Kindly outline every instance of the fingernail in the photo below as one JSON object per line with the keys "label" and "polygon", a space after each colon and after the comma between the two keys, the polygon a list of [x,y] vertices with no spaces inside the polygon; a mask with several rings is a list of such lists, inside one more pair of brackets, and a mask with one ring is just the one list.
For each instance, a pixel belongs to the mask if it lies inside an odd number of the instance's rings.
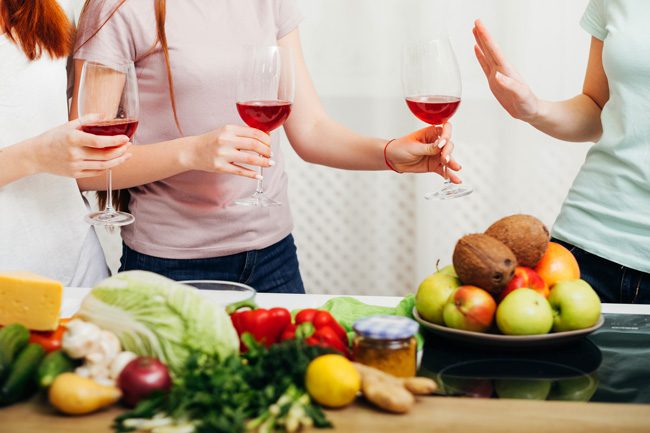
{"label": "fingernail", "polygon": [[445,158],[445,162],[446,164],[449,163],[450,159],[450,155],[447,155]]}
{"label": "fingernail", "polygon": [[263,180],[263,176],[258,174],[258,175],[255,176],[255,179],[259,180]]}
{"label": "fingernail", "polygon": [[447,142],[447,140],[443,138],[439,140],[438,145],[439,148],[443,148]]}
{"label": "fingernail", "polygon": [[268,163],[269,166],[273,166],[277,163],[273,160],[269,160]]}
{"label": "fingernail", "polygon": [[273,151],[270,152],[270,157],[272,158],[274,154],[273,155]]}

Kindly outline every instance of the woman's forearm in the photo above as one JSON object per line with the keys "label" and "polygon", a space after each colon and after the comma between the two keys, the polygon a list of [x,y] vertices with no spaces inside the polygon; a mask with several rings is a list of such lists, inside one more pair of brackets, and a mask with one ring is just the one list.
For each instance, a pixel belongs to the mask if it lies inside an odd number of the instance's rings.
{"label": "woman's forearm", "polygon": [[36,165],[31,157],[30,152],[31,148],[30,144],[37,138],[33,138],[17,144],[2,148],[0,148],[0,187],[4,186],[23,178],[37,173]]}
{"label": "woman's forearm", "polygon": [[534,127],[542,132],[561,140],[574,142],[597,141],[602,134],[601,109],[592,98],[583,93],[571,99],[557,102],[545,101],[539,101],[538,114],[528,121]]}
{"label": "woman's forearm", "polygon": [[[132,156],[129,160],[113,169],[112,184],[115,189],[123,189],[137,186],[167,178],[188,170],[190,165],[186,151],[196,137],[186,137],[154,144],[132,146],[131,150]],[[102,191],[106,189],[106,179],[104,175],[95,177],[80,179],[78,181],[79,188],[83,191]]]}
{"label": "woman's forearm", "polygon": [[386,140],[362,136],[352,131],[323,114],[310,128],[302,128],[292,134],[295,129],[287,129],[287,135],[297,153],[304,161],[336,168],[352,170],[385,170],[386,166],[383,156],[383,150]]}

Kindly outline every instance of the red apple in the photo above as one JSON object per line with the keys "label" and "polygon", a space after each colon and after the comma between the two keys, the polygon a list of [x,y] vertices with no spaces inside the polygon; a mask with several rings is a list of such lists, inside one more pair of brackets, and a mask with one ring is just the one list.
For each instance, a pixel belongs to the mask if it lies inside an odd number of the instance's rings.
{"label": "red apple", "polygon": [[452,328],[480,332],[484,332],[492,325],[496,309],[496,303],[493,297],[486,291],[475,286],[460,286],[453,292],[443,310],[443,317],[445,325]]}
{"label": "red apple", "polygon": [[567,280],[575,280],[580,278],[580,271],[579,266],[575,258],[571,252],[563,246],[554,242],[549,242],[547,250],[542,258],[536,265],[534,269],[544,280],[551,290],[557,281]]}
{"label": "red apple", "polygon": [[548,286],[538,273],[532,269],[527,267],[516,267],[514,276],[507,286],[501,293],[498,300],[500,302],[511,292],[519,288],[529,288],[538,292],[548,299],[548,297],[550,292]]}

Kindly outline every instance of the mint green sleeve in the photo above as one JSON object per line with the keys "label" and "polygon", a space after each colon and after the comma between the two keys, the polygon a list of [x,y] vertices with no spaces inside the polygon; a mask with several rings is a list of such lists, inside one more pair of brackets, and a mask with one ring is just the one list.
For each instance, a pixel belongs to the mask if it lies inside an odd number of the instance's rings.
{"label": "mint green sleeve", "polygon": [[581,27],[589,33],[598,39],[604,40],[607,35],[606,24],[606,18],[604,0],[590,0],[580,22]]}

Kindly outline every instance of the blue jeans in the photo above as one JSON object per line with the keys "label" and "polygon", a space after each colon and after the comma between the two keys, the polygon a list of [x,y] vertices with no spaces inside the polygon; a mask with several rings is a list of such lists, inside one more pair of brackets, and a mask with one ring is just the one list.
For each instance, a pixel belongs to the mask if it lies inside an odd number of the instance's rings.
{"label": "blue jeans", "polygon": [[627,303],[650,304],[650,274],[629,268],[590,253],[579,248],[569,243],[554,238],[551,240],[568,248],[576,258],[580,267],[581,278],[588,282],[596,291],[603,302],[612,303]]}
{"label": "blue jeans", "polygon": [[286,293],[305,293],[298,262],[293,236],[290,235],[277,243],[261,250],[255,250],[221,257],[198,259],[171,259],[155,257],[140,253],[123,244],[120,271],[135,270],[144,270],[154,272],[177,281],[186,280],[223,280],[243,283],[249,285],[259,292]]}

